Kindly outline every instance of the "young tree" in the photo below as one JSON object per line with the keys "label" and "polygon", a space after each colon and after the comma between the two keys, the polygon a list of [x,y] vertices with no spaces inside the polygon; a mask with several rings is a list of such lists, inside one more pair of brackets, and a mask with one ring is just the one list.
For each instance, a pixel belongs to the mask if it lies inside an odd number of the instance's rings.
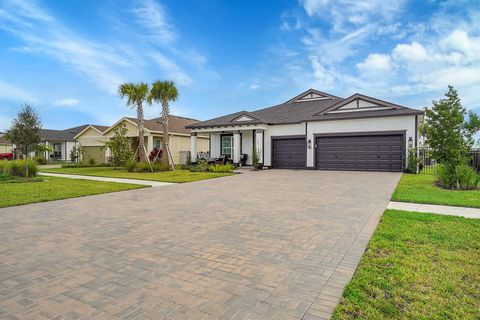
{"label": "young tree", "polygon": [[111,148],[113,155],[113,161],[115,168],[120,167],[124,167],[129,159],[131,158],[132,154],[130,146],[130,142],[127,136],[128,129],[124,122],[122,123],[115,128],[113,137],[109,139],[110,140],[105,142],[105,146]]}
{"label": "young tree", "polygon": [[24,104],[22,108],[15,119],[14,119],[10,128],[6,134],[7,139],[14,143],[26,159],[26,177],[29,177],[28,168],[28,157],[30,152],[40,143],[41,137],[40,135],[41,123],[38,115],[30,105]]}
{"label": "young tree", "polygon": [[456,90],[450,85],[444,98],[433,102],[432,108],[425,108],[426,116],[424,128],[428,144],[432,151],[432,157],[445,166],[445,170],[455,176],[456,167],[466,163],[469,152],[474,143],[474,136],[480,129],[480,120],[477,114],[471,111],[467,112],[466,108],[462,106]]}
{"label": "young tree", "polygon": [[178,91],[173,81],[161,81],[157,80],[152,84],[152,88],[148,97],[148,103],[151,105],[153,101],[158,102],[162,105],[162,117],[163,135],[162,151],[163,155],[162,159],[162,163],[168,166],[169,165],[168,148],[168,128],[169,106],[170,102],[176,101],[178,98]]}
{"label": "young tree", "polygon": [[74,146],[73,146],[70,152],[70,159],[73,161],[78,162],[83,153],[82,148],[80,145],[76,145]]}
{"label": "young tree", "polygon": [[147,99],[149,91],[148,85],[145,83],[125,83],[120,85],[119,90],[119,94],[121,98],[127,97],[127,106],[130,106],[132,108],[136,107],[137,111],[138,126],[139,132],[139,139],[138,150],[140,162],[146,162],[146,157],[144,143],[144,118],[143,103]]}

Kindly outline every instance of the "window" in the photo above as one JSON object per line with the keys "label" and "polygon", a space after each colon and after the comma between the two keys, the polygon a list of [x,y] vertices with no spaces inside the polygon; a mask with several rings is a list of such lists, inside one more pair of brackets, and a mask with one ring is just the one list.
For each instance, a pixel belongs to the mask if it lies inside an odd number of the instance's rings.
{"label": "window", "polygon": [[226,155],[230,157],[228,158],[233,158],[233,135],[222,135],[221,138],[221,154],[222,156]]}
{"label": "window", "polygon": [[161,149],[161,139],[156,139],[155,142],[154,146],[158,149]]}
{"label": "window", "polygon": [[58,159],[62,158],[62,144],[58,143],[54,143],[53,146],[53,157],[54,159]]}

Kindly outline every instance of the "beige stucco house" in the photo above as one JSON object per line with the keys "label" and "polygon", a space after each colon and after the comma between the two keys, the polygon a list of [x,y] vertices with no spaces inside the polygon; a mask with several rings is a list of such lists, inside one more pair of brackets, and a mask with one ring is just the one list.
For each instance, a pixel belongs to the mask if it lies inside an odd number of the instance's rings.
{"label": "beige stucco house", "polygon": [[[90,125],[76,135],[74,139],[82,146],[83,160],[94,158],[96,163],[104,163],[109,161],[112,156],[111,152],[108,148],[104,148],[104,143],[114,135],[115,128],[124,123],[127,128],[127,137],[131,138],[133,150],[138,146],[138,127],[136,118],[124,117],[109,127],[103,127]],[[184,127],[198,122],[197,120],[173,115],[169,115],[169,145],[175,164],[180,164],[186,162],[186,156],[190,149],[190,130]],[[161,148],[163,138],[162,129],[162,118],[147,119],[144,124],[145,130],[145,146],[149,154],[155,147]],[[209,152],[209,139],[208,135],[199,135],[198,140],[197,151]]]}

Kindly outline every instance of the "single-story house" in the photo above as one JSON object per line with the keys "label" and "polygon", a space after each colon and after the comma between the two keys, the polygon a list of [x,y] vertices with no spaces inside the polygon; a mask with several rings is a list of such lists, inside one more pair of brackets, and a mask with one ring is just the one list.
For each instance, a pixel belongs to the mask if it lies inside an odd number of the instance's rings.
{"label": "single-story house", "polygon": [[[93,126],[87,126],[74,137],[82,147],[83,159],[93,158],[98,163],[104,163],[109,161],[112,156],[111,151],[107,148],[103,148],[105,141],[113,137],[115,128],[124,123],[127,128],[127,137],[131,138],[132,149],[136,149],[138,145],[138,130],[137,119],[132,117],[123,117],[111,126],[103,129],[99,130]],[[185,127],[199,121],[197,120],[173,115],[169,115],[169,145],[175,164],[185,163],[190,147],[190,130]],[[145,134],[145,146],[148,154],[155,148],[153,147],[161,148],[163,138],[162,117],[144,120]],[[209,152],[209,136],[206,134],[198,136],[198,151]]]}
{"label": "single-story house", "polygon": [[[45,129],[41,129],[40,136],[41,134],[41,143],[49,147],[53,151],[45,151],[45,155],[44,155],[47,160],[68,161],[74,161],[74,159],[71,159],[70,154],[72,149],[77,143],[74,138],[78,133],[82,131],[87,127],[90,127],[94,125],[85,124],[80,126],[75,127],[62,130]],[[95,125],[95,127],[102,128],[102,126]]]}
{"label": "single-story house", "polygon": [[243,154],[247,155],[247,164],[252,164],[253,147],[259,156],[259,162],[265,167],[299,169],[386,171],[403,171],[408,148],[417,146],[419,138],[418,125],[423,119],[424,112],[357,93],[347,98],[342,98],[313,89],[309,89],[284,103],[255,111],[242,111],[186,126],[191,130],[191,147],[192,161],[196,161],[198,135],[210,135],[210,149],[212,157],[228,156],[238,165]]}

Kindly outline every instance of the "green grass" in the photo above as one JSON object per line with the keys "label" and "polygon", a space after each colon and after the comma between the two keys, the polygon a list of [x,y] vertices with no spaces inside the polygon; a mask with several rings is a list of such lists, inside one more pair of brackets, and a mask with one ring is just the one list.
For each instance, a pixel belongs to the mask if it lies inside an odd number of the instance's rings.
{"label": "green grass", "polygon": [[480,190],[457,191],[453,190],[446,190],[435,185],[435,175],[423,174],[419,174],[415,175],[411,174],[403,174],[392,196],[392,200],[397,201],[419,203],[444,205],[470,207],[475,207],[480,208]]}
{"label": "green grass", "polygon": [[9,183],[0,183],[0,207],[6,207],[18,205],[64,199],[90,195],[106,193],[141,188],[146,187],[141,185],[84,180],[52,177],[43,177],[43,182]]}
{"label": "green grass", "polygon": [[369,243],[368,247],[354,276],[345,289],[340,303],[336,308],[332,319],[480,319],[480,220],[403,211],[387,210]]}
{"label": "green grass", "polygon": [[157,181],[164,182],[181,183],[190,182],[226,176],[232,175],[234,173],[223,173],[201,172],[191,172],[187,170],[177,170],[174,172],[170,171],[164,172],[129,172],[123,169],[116,170],[111,167],[81,167],[79,168],[65,168],[45,169],[41,169],[42,172],[58,173],[105,177],[133,179]]}

